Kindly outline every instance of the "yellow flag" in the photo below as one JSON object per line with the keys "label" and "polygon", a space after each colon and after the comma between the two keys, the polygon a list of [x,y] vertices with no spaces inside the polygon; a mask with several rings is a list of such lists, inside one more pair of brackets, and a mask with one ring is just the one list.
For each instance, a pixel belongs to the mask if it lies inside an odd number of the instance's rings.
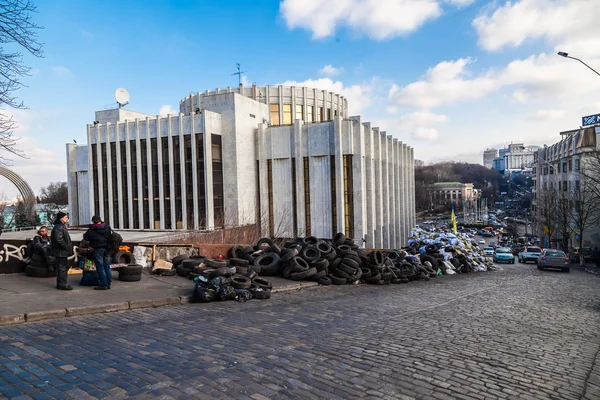
{"label": "yellow flag", "polygon": [[454,214],[454,209],[452,209],[451,219],[452,223],[452,231],[455,233],[457,233],[457,223],[455,213]]}

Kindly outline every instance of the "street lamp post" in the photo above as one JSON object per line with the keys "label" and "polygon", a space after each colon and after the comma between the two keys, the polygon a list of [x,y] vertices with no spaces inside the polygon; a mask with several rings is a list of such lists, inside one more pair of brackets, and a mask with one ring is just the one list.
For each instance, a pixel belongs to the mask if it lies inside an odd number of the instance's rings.
{"label": "street lamp post", "polygon": [[600,76],[600,73],[598,72],[590,66],[580,59],[568,55],[568,53],[564,52],[558,52],[557,54],[560,56],[578,61],[584,65],[595,73]]}

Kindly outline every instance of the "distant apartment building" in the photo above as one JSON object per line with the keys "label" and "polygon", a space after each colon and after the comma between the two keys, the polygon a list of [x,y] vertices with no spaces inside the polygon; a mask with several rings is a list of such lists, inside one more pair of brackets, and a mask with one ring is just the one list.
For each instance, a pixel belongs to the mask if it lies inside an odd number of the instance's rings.
{"label": "distant apartment building", "polygon": [[493,161],[493,169],[507,175],[511,175],[512,171],[518,171],[530,169],[532,167],[534,160],[534,152],[540,149],[540,146],[526,146],[522,143],[511,144],[506,148],[498,150],[498,156]]}
{"label": "distant apartment building", "polygon": [[486,168],[491,169],[493,169],[494,163],[494,159],[498,157],[498,150],[496,149],[486,149],[483,153],[483,164]]}
{"label": "distant apartment building", "polygon": [[[600,126],[561,132],[562,140],[548,147],[543,148],[534,153],[533,174],[533,193],[532,210],[535,216],[534,231],[543,239],[542,246],[550,246],[554,243],[560,243],[560,233],[556,225],[553,229],[545,228],[541,216],[544,206],[544,202],[561,198],[566,195],[573,194],[579,190],[583,176],[579,173],[585,165],[586,159],[591,152],[600,151]],[[584,230],[583,241],[583,247],[592,247],[600,245],[600,226],[596,225]],[[570,246],[579,247],[579,241],[576,235],[572,235]],[[576,220],[571,222],[575,232],[578,228]]]}
{"label": "distant apartment building", "polygon": [[432,208],[443,208],[449,204],[454,203],[458,205],[462,205],[463,201],[473,200],[477,197],[477,192],[474,188],[473,183],[449,182],[437,182],[430,185],[428,189]]}

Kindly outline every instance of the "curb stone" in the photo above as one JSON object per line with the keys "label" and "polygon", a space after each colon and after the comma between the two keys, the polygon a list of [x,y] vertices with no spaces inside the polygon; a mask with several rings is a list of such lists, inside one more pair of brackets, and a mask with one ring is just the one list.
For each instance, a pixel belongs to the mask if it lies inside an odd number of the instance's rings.
{"label": "curb stone", "polygon": [[304,282],[293,285],[286,286],[278,289],[272,289],[271,293],[277,293],[300,289],[310,287],[315,287],[320,285],[316,282]]}
{"label": "curb stone", "polygon": [[26,322],[25,315],[26,314],[18,314],[16,315],[12,315],[0,316],[0,326],[7,325],[17,324]]}
{"label": "curb stone", "polygon": [[67,313],[67,316],[74,316],[94,314],[96,313],[111,312],[128,310],[130,307],[129,302],[123,302],[121,303],[92,306],[72,307],[66,309]]}
{"label": "curb stone", "polygon": [[59,309],[55,310],[36,312],[25,313],[25,318],[26,322],[32,322],[44,320],[49,319],[55,319],[67,317],[67,313],[66,309]]}

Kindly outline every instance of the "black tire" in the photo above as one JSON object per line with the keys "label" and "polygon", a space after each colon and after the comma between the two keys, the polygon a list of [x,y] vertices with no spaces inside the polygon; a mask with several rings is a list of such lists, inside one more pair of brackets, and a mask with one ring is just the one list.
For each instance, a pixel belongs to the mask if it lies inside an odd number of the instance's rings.
{"label": "black tire", "polygon": [[38,268],[43,269],[43,268],[47,269],[48,268],[48,264],[45,262],[43,262],[31,260],[28,265]]}
{"label": "black tire", "polygon": [[118,269],[119,275],[119,276],[124,275],[139,275],[143,272],[143,267],[141,265],[133,264],[129,264],[131,265],[121,267]]}
{"label": "black tire", "polygon": [[264,279],[257,277],[252,280],[252,284],[262,288],[265,289],[271,290],[272,288],[272,283]]}
{"label": "black tire", "polygon": [[333,244],[337,246],[343,245],[345,243],[346,239],[345,234],[340,232],[338,232],[333,238]]}
{"label": "black tire", "polygon": [[184,266],[180,265],[176,267],[176,274],[179,276],[184,277],[188,277],[189,275],[192,271],[192,269],[186,268]]}
{"label": "black tire", "polygon": [[201,264],[206,260],[202,259],[196,259],[186,258],[179,264],[183,267],[188,269],[192,269],[197,266]]}
{"label": "black tire", "polygon": [[265,250],[265,252],[271,253],[275,253],[279,255],[281,254],[281,249],[277,244],[273,243],[270,247],[269,249]]}
{"label": "black tire", "polygon": [[371,284],[377,284],[382,278],[381,274],[379,273],[374,273],[376,274],[372,274],[370,278],[366,279],[365,280],[366,283]]}
{"label": "black tire", "polygon": [[192,273],[201,274],[202,272],[203,271],[207,269],[206,266],[202,265],[199,265],[192,268]]}
{"label": "black tire", "polygon": [[299,280],[304,280],[309,278],[316,274],[317,274],[317,269],[313,267],[301,272],[292,273],[290,276],[290,279],[298,281]]}
{"label": "black tire", "polygon": [[250,293],[252,294],[252,298],[255,299],[265,300],[266,299],[270,299],[271,295],[271,290],[267,289],[257,288],[250,288]]}
{"label": "black tire", "polygon": [[33,266],[29,264],[26,268],[26,276],[33,277],[47,277],[51,276],[50,273],[49,269],[46,267],[42,268]]}
{"label": "black tire", "polygon": [[392,284],[398,284],[402,283],[402,279],[394,278],[395,279],[391,279],[390,282]]}
{"label": "black tire", "polygon": [[172,270],[162,270],[161,276],[175,276],[176,274],[176,270],[174,269],[170,269]]}
{"label": "black tire", "polygon": [[245,251],[244,247],[240,246],[234,246],[230,249],[229,254],[230,258],[243,258],[244,253],[245,255]]}
{"label": "black tire", "polygon": [[118,279],[118,280],[128,282],[133,282],[140,281],[141,279],[141,274],[137,275],[123,275],[119,274]]}
{"label": "black tire", "polygon": [[133,264],[135,263],[135,259],[132,253],[130,252],[122,251],[118,251],[113,257],[114,262],[117,264]]}
{"label": "black tire", "polygon": [[328,254],[333,251],[333,249],[331,245],[326,242],[325,242],[322,241],[318,243],[316,247],[318,248],[322,255]]}
{"label": "black tire", "polygon": [[235,266],[236,272],[236,274],[247,276],[249,269],[247,266]]}
{"label": "black tire", "polygon": [[329,261],[325,259],[320,259],[308,264],[312,267],[314,267],[318,270],[316,271],[322,271],[326,270],[329,265]]}
{"label": "black tire", "polygon": [[347,257],[343,259],[341,264],[345,265],[352,268],[353,269],[359,269],[360,267],[360,263],[353,259],[348,257]]}
{"label": "black tire", "polygon": [[326,285],[327,286],[332,284],[331,278],[326,276],[326,277],[321,278],[317,280],[318,283],[322,285]]}
{"label": "black tire", "polygon": [[208,260],[206,261],[206,265],[208,268],[212,268],[216,269],[224,267],[227,267],[227,261],[221,260]]}
{"label": "black tire", "polygon": [[305,247],[304,247],[300,253],[300,257],[301,257],[305,260],[310,263],[315,261],[321,258],[321,253],[319,249],[315,246],[309,245]]}
{"label": "black tire", "polygon": [[351,247],[347,245],[339,245],[338,247],[338,251],[340,252],[345,251],[353,251]]}
{"label": "black tire", "polygon": [[252,283],[251,279],[245,276],[241,275],[234,275],[231,279],[231,286],[235,289],[249,289]]}
{"label": "black tire", "polygon": [[247,270],[249,271],[245,274],[243,274],[252,280],[255,279],[258,275],[254,270],[250,269]]}
{"label": "black tire", "polygon": [[335,285],[344,285],[347,283],[347,279],[345,278],[341,278],[334,276],[330,276],[331,283]]}
{"label": "black tire", "polygon": [[302,242],[304,247],[307,246],[316,246],[319,241],[315,236],[308,236],[304,238],[303,237]]}
{"label": "black tire", "polygon": [[242,258],[233,258],[229,260],[229,265],[238,267],[246,267],[249,265],[249,261]]}
{"label": "black tire", "polygon": [[261,249],[263,246],[265,244],[272,248],[273,244],[273,243],[271,239],[267,237],[263,237],[258,240],[257,245],[256,244],[257,249]]}
{"label": "black tire", "polygon": [[369,255],[369,260],[372,265],[383,265],[384,260],[382,252],[379,250],[373,250]]}
{"label": "black tire", "polygon": [[46,258],[43,256],[39,254],[34,253],[31,257],[32,262],[33,261],[35,261],[46,264]]}
{"label": "black tire", "polygon": [[372,271],[368,268],[361,268],[362,274],[362,279],[366,279],[365,280],[370,278],[372,274]]}
{"label": "black tire", "polygon": [[175,266],[179,265],[186,259],[188,259],[189,258],[185,255],[179,255],[172,258],[171,263]]}
{"label": "black tire", "polygon": [[317,281],[322,278],[327,276],[328,272],[325,270],[320,270],[322,271],[317,271],[317,273],[311,276],[309,279],[313,281]]}
{"label": "black tire", "polygon": [[298,255],[299,253],[299,249],[296,247],[282,250],[280,258],[281,262],[287,262]]}
{"label": "black tire", "polygon": [[257,258],[255,262],[260,268],[260,275],[271,276],[277,275],[280,271],[280,267],[279,263],[280,259],[276,253],[266,253]]}

